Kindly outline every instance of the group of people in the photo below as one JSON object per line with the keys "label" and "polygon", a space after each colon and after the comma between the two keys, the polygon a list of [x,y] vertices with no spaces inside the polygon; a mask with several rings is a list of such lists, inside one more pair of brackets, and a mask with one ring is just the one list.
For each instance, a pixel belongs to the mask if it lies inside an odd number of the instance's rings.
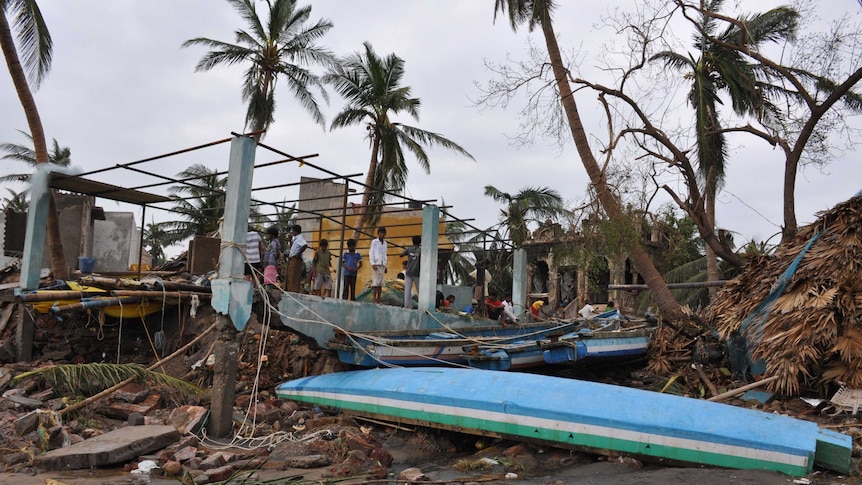
{"label": "group of people", "polygon": [[[305,267],[302,256],[308,247],[300,225],[293,225],[286,238],[290,251],[282,252],[278,228],[272,225],[265,230],[265,242],[250,224],[247,232],[246,253],[247,260],[245,272],[247,279],[251,280],[256,273],[263,273],[263,285],[269,289],[278,285],[279,263],[283,257],[282,265],[285,269],[285,286],[287,291],[301,292]],[[324,298],[332,294],[332,260],[333,256],[329,250],[327,239],[320,239],[312,260],[312,291]],[[372,267],[372,296],[375,303],[381,303],[382,290],[388,261],[387,255],[386,228],[381,226],[377,231],[377,237],[372,241],[369,253],[369,260]],[[350,238],[347,242],[347,250],[341,257],[344,281],[342,299],[349,300],[356,300],[356,280],[363,263],[362,256],[356,249],[357,241]],[[404,307],[412,308],[412,289],[414,285],[419,290],[419,274],[421,250],[421,237],[413,236],[413,245],[401,252],[406,258]]]}
{"label": "group of people", "polygon": [[[282,265],[285,269],[286,291],[301,292],[304,268],[302,255],[308,247],[300,225],[294,225],[286,237],[289,251],[282,252],[278,229],[274,225],[266,229],[266,240],[262,241],[258,233],[249,225],[246,250],[247,261],[245,273],[248,279],[262,270],[263,284],[267,287],[277,286],[280,258],[286,258]],[[491,277],[487,269],[487,259],[476,262],[476,270],[471,275],[474,279],[474,302],[479,308],[481,314],[504,325],[518,324],[511,295],[506,295],[500,301],[496,292],[487,290]],[[418,293],[421,262],[421,236],[412,236],[412,245],[403,250],[399,256],[408,258],[403,262],[403,270],[397,277],[404,280],[404,308],[414,308],[413,289]],[[371,285],[373,303],[381,303],[383,286],[388,264],[386,234],[386,227],[380,227],[370,245],[369,260],[372,267]],[[331,261],[333,256],[329,250],[327,239],[321,239],[312,261],[312,291],[324,298],[332,293],[332,272]],[[354,239],[347,239],[347,250],[341,257],[344,281],[342,299],[355,301],[357,276],[363,264],[362,256],[356,249],[358,242]],[[456,298],[452,295],[444,298],[442,292],[437,291],[436,307],[442,309],[451,308]],[[590,318],[598,314],[588,299],[578,313],[584,318]],[[534,319],[541,319],[540,311],[545,302],[538,300],[531,305],[531,312]],[[608,301],[606,311],[614,309],[614,303]]]}

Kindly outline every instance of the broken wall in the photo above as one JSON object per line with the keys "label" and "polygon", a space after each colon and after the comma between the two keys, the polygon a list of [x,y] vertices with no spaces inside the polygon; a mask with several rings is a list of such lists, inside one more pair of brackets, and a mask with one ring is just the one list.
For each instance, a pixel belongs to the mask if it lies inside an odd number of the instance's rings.
{"label": "broken wall", "polygon": [[[140,239],[139,230],[136,225],[134,214],[130,212],[105,212],[106,220],[96,220],[94,224],[94,231],[92,256],[95,260],[95,272],[113,272],[128,271],[131,264],[136,264]],[[77,254],[74,262],[77,264]]]}

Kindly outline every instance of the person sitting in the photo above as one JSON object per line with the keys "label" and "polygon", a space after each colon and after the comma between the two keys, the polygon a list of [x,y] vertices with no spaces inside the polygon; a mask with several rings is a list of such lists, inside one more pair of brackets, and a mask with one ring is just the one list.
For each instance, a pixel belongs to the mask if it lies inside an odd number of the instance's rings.
{"label": "person sitting", "polygon": [[497,298],[497,294],[492,290],[484,301],[488,316],[491,320],[496,320],[500,319],[502,314],[504,305],[502,301]]}
{"label": "person sitting", "polygon": [[504,325],[513,324],[517,324],[518,320],[515,314],[511,295],[506,295],[502,301],[503,305],[503,311],[501,317],[501,321]]}
{"label": "person sitting", "polygon": [[590,318],[596,315],[595,309],[590,303],[589,299],[585,299],[585,304],[578,312],[582,318]]}
{"label": "person sitting", "polygon": [[437,290],[435,294],[435,308],[440,309],[440,308],[444,308],[444,303],[445,299],[443,293],[439,290]]}
{"label": "person sitting", "polygon": [[451,294],[447,296],[445,302],[444,300],[444,305],[449,308],[454,308],[454,303],[456,299],[454,295]]}

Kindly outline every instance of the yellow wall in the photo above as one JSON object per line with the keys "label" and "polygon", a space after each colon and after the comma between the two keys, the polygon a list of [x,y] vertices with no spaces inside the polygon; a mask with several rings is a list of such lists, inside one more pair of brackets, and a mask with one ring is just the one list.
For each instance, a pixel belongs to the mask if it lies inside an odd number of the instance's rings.
{"label": "yellow wall", "polygon": [[[422,228],[422,210],[413,210],[381,215],[379,222],[373,227],[366,229],[357,242],[357,250],[362,256],[363,265],[357,277],[357,293],[371,279],[371,266],[368,258],[371,240],[376,237],[378,227],[386,227],[387,233],[385,240],[387,244],[387,266],[386,279],[395,279],[402,268],[402,261],[406,261],[406,257],[399,257],[403,249],[412,245],[412,236],[416,235],[421,236]],[[341,254],[347,251],[346,240],[353,236],[353,228],[358,216],[348,214],[347,225],[344,231],[344,241],[342,245],[342,224],[324,218],[319,228],[303,227],[303,234],[308,242],[310,248],[317,249],[319,239],[324,238],[329,241],[329,249],[333,256],[333,279],[337,274],[337,266],[341,260]],[[438,245],[439,250],[451,249],[453,245],[445,235],[445,221],[440,219]],[[332,218],[340,221],[340,214]]]}

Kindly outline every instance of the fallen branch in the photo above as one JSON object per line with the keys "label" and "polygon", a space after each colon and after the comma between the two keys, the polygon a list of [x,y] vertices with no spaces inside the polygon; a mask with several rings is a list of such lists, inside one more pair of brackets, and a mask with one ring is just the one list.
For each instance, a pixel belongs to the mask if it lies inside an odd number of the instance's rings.
{"label": "fallen branch", "polygon": [[715,396],[719,395],[718,391],[714,384],[711,381],[703,370],[702,366],[699,362],[695,364],[695,369],[703,383],[706,385],[712,395]]}
{"label": "fallen branch", "polygon": [[[61,416],[77,410],[98,400],[111,394],[117,390],[130,383],[135,381],[136,377],[131,377],[101,392],[72,405],[62,409],[57,413]],[[213,324],[192,340],[187,344],[173,353],[150,366],[146,370],[153,370],[172,360],[187,350],[199,341],[210,332],[216,328],[217,322]]]}
{"label": "fallen branch", "polygon": [[712,397],[707,400],[717,402],[743,393],[749,390],[760,387],[766,384],[777,380],[780,376],[772,376],[756,382],[751,384],[746,385],[736,389],[732,390],[726,392]]}

